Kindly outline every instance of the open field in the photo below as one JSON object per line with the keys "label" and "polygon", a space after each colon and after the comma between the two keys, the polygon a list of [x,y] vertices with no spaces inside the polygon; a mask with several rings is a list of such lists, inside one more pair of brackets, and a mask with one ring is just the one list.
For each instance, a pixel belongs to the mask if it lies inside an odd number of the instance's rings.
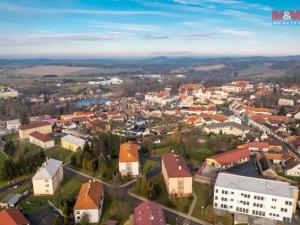
{"label": "open field", "polygon": [[78,67],[58,66],[34,66],[36,67],[23,68],[17,69],[13,71],[12,72],[11,70],[12,74],[23,75],[32,75],[36,76],[51,75],[65,75],[70,74],[76,72],[80,72],[85,71],[92,70],[95,68],[85,67]]}
{"label": "open field", "polygon": [[271,64],[267,63],[264,64],[259,64],[253,65],[249,68],[239,71],[238,74],[239,77],[259,78],[280,77],[285,75],[285,70],[278,70],[272,69],[270,68]]}
{"label": "open field", "polygon": [[73,153],[72,151],[64,149],[59,146],[56,146],[56,147],[49,149],[45,151],[46,155],[50,157],[51,158],[59,160],[64,162],[65,163],[69,161],[70,161],[70,159]]}
{"label": "open field", "polygon": [[100,224],[106,224],[104,223],[108,220],[116,220],[120,223],[117,224],[123,224],[128,220],[130,215],[132,214],[134,207],[129,203],[117,198],[107,195],[105,195],[104,202],[103,214],[101,218]]}

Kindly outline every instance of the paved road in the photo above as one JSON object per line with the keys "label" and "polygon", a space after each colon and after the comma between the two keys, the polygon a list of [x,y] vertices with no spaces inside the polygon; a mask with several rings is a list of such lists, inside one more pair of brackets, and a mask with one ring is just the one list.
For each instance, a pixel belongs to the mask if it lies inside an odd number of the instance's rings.
{"label": "paved road", "polygon": [[[104,191],[110,195],[115,196],[131,203],[135,205],[137,205],[143,202],[143,201],[128,194],[129,190],[134,187],[135,183],[134,183],[122,188],[113,188],[104,184]],[[201,224],[194,221],[192,221],[182,216],[170,211],[164,210],[165,215],[167,219],[174,220],[172,221],[177,220],[177,224],[180,225],[184,225],[182,224],[189,225],[197,225]],[[86,176],[77,173],[66,168],[64,168],[64,173],[69,176],[71,176],[84,182],[87,182],[90,178]]]}

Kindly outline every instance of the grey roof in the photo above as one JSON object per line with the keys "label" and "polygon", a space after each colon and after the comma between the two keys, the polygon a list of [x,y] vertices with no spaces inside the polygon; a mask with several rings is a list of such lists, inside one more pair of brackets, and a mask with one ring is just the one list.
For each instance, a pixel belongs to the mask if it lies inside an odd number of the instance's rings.
{"label": "grey roof", "polygon": [[2,201],[2,203],[13,206],[19,201],[22,196],[22,194],[10,194],[6,196]]}
{"label": "grey roof", "polygon": [[262,194],[278,196],[278,197],[293,198],[293,192],[292,190],[297,187],[295,187],[286,182],[283,182],[265,179],[256,178],[225,173],[219,173],[216,181],[215,186],[223,187],[225,188],[229,188]]}
{"label": "grey roof", "polygon": [[218,128],[227,127],[231,126],[244,131],[250,130],[250,128],[241,124],[240,124],[233,122],[223,122],[221,123],[214,123],[206,125],[205,127],[209,129],[214,129]]}
{"label": "grey roof", "polygon": [[85,140],[72,135],[67,135],[63,137],[62,136],[61,140],[65,140],[66,141],[74,144],[81,147],[82,149],[85,143]]}
{"label": "grey roof", "polygon": [[32,179],[34,180],[45,179],[52,179],[52,178],[60,167],[62,166],[62,161],[57,160],[53,159],[50,159],[47,161],[41,166],[33,177]]}

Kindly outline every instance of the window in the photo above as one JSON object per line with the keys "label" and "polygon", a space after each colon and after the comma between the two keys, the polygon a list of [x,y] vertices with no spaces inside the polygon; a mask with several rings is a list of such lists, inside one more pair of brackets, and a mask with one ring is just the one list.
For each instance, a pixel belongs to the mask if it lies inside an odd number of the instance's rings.
{"label": "window", "polygon": [[285,208],[281,208],[281,212],[287,212],[287,209]]}
{"label": "window", "polygon": [[287,205],[291,206],[292,204],[292,202],[290,201],[285,201],[285,205]]}
{"label": "window", "polygon": [[215,189],[215,192],[218,193],[218,189]]}
{"label": "window", "polygon": [[218,200],[218,196],[215,196],[215,200]]}

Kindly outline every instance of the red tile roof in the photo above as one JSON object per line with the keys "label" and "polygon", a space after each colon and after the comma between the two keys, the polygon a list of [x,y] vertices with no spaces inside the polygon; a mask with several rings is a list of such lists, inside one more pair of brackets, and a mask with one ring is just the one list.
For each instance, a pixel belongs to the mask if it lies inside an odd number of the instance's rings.
{"label": "red tile roof", "polygon": [[49,125],[50,125],[52,124],[46,121],[42,121],[44,122],[35,122],[28,124],[20,126],[19,130],[20,129],[21,130],[25,130],[35,128],[44,126]]}
{"label": "red tile roof", "polygon": [[233,163],[245,158],[250,158],[250,154],[249,150],[244,148],[245,149],[237,149],[220,154],[208,158],[216,160],[219,164],[223,165],[227,165],[231,163]]}
{"label": "red tile roof", "polygon": [[162,209],[157,203],[151,201],[147,201],[142,203],[134,209],[134,225],[166,225],[166,223],[164,213]]}
{"label": "red tile roof", "polygon": [[173,153],[167,153],[162,155],[162,160],[164,164],[169,178],[180,177],[191,177],[192,175],[184,159],[181,155]]}
{"label": "red tile roof", "polygon": [[260,150],[261,150],[265,148],[269,149],[269,143],[267,142],[251,142],[244,144],[237,147],[238,148],[248,148],[246,149],[252,148],[256,148]]}
{"label": "red tile roof", "polygon": [[49,136],[45,134],[41,133],[37,131],[35,131],[29,134],[29,136],[31,136],[41,141],[46,142],[51,141],[54,139]]}
{"label": "red tile roof", "polygon": [[103,190],[103,186],[102,183],[99,182],[94,180],[91,180],[86,183],[82,184],[79,194],[74,207],[74,210],[94,209],[96,209],[100,208],[100,205],[103,197],[102,194]]}
{"label": "red tile roof", "polygon": [[19,209],[15,208],[8,208],[10,209],[5,209],[0,212],[0,224],[3,225],[26,225],[31,223],[23,216]]}
{"label": "red tile roof", "polygon": [[137,144],[130,141],[129,142],[121,144],[120,146],[119,157],[119,162],[139,162],[139,157],[138,146]]}

